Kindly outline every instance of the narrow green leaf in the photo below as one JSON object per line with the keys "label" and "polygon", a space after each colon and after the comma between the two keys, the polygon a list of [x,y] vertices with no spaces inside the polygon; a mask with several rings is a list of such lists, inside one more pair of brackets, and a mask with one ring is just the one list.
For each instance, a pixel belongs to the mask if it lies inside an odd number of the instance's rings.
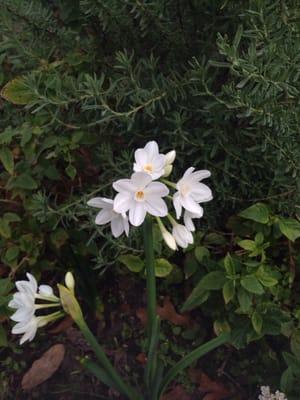
{"label": "narrow green leaf", "polygon": [[224,259],[224,264],[226,271],[229,276],[231,276],[235,275],[236,270],[234,262],[230,254],[231,253],[227,253],[226,257]]}

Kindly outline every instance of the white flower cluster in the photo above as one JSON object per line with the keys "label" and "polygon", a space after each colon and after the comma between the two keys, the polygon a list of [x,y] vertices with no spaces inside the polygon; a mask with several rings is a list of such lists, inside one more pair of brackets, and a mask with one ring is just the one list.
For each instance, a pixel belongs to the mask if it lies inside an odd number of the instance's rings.
{"label": "white flower cluster", "polygon": [[[140,226],[143,222],[147,213],[156,217],[164,240],[171,249],[176,250],[178,246],[185,248],[194,241],[192,233],[195,229],[193,219],[203,217],[203,209],[200,204],[212,200],[211,189],[200,181],[210,176],[210,172],[206,170],[197,171],[191,166],[176,184],[165,179],[171,174],[176,154],[175,149],[164,155],[159,152],[158,143],[151,141],[143,148],[135,150],[135,161],[133,165],[133,173],[129,179],[121,179],[113,183],[113,187],[117,193],[113,200],[99,197],[89,200],[87,205],[101,209],[96,218],[95,223],[99,225],[110,223],[113,236],[118,237],[124,232],[128,237],[129,231],[129,223],[134,226]],[[183,215],[184,224],[178,224],[169,212],[165,197],[172,200],[177,220]],[[162,222],[161,217],[167,217],[172,226],[172,233],[169,232]],[[173,197],[169,196],[169,190],[168,186],[175,190]],[[156,181],[161,178],[160,182]]]}
{"label": "white flower cluster", "polygon": [[[39,327],[43,326],[61,316],[61,312],[57,312],[47,315],[35,316],[36,310],[54,307],[60,307],[60,299],[54,295],[52,288],[47,285],[41,285],[38,287],[37,282],[33,275],[26,273],[28,281],[17,281],[16,284],[18,291],[14,294],[12,299],[9,303],[9,307],[16,309],[15,313],[10,317],[13,321],[17,322],[12,330],[12,334],[23,334],[20,340],[20,344],[22,344],[26,341],[32,341],[35,336],[36,332]],[[48,303],[44,303],[36,304],[36,300],[48,301]]]}
{"label": "white flower cluster", "polygon": [[259,395],[258,400],[287,400],[287,398],[285,394],[278,391],[278,390],[274,393],[276,394],[271,393],[270,388],[269,386],[263,386],[259,389],[261,390],[261,394]]}

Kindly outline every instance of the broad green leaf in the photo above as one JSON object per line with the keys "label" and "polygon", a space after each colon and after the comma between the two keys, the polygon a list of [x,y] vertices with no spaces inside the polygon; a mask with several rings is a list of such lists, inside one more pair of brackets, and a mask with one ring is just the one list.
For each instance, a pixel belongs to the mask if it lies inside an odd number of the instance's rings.
{"label": "broad green leaf", "polygon": [[241,285],[249,292],[254,293],[260,295],[264,293],[264,289],[260,282],[258,280],[254,275],[250,275],[243,277],[241,280]]}
{"label": "broad green leaf", "polygon": [[242,288],[239,288],[237,295],[240,306],[242,312],[247,313],[251,308],[252,302],[252,298],[250,294],[245,290],[241,287]]}
{"label": "broad green leaf", "polygon": [[8,278],[4,278],[0,279],[0,296],[7,295],[13,287],[14,286],[10,279]]}
{"label": "broad green leaf", "polygon": [[277,285],[278,281],[273,275],[272,277],[272,272],[268,273],[268,271],[262,266],[261,266],[256,273],[256,276],[262,285],[266,287],[271,287]]}
{"label": "broad green leaf", "polygon": [[291,349],[294,355],[300,360],[300,330],[298,329],[293,332],[291,336],[291,340],[290,345],[291,343]]}
{"label": "broad green leaf", "polygon": [[284,359],[288,366],[289,367],[290,367],[295,375],[300,376],[300,361],[296,356],[292,354],[287,352],[283,352],[282,354]]}
{"label": "broad green leaf", "polygon": [[169,275],[172,272],[173,268],[172,264],[167,260],[163,258],[161,258],[155,260],[155,276],[158,277],[165,277]]}
{"label": "broad green leaf", "polygon": [[223,289],[223,295],[225,303],[228,304],[234,297],[235,293],[235,289],[234,282],[230,280],[229,280],[224,284]]}
{"label": "broad green leaf", "polygon": [[254,311],[251,317],[251,319],[252,325],[255,331],[259,334],[261,333],[262,328],[263,324],[263,320],[261,314],[256,311]]}
{"label": "broad green leaf", "polygon": [[21,218],[16,214],[11,212],[6,212],[8,213],[5,213],[3,217],[6,221],[11,222],[21,222]]}
{"label": "broad green leaf", "polygon": [[0,160],[2,163],[7,172],[9,172],[10,175],[13,175],[14,169],[14,158],[12,153],[10,149],[9,148],[5,146],[0,148]]}
{"label": "broad green leaf", "polygon": [[212,271],[204,276],[193,290],[191,294],[186,301],[183,306],[182,310],[185,311],[195,307],[195,303],[199,304],[197,299],[200,298],[201,300],[206,297],[205,293],[211,290],[218,290],[222,289],[224,284],[226,280],[225,273],[222,271]]}
{"label": "broad green leaf", "polygon": [[223,235],[216,233],[210,233],[206,235],[204,239],[205,244],[220,245],[224,245],[226,244],[226,240]]}
{"label": "broad green leaf", "polygon": [[65,244],[69,237],[68,233],[63,229],[62,228],[58,228],[58,229],[51,233],[50,237],[52,244],[56,247],[54,248],[59,249]]}
{"label": "broad green leaf", "polygon": [[66,167],[65,171],[68,176],[73,180],[76,176],[77,172],[76,168],[71,164],[70,164]]}
{"label": "broad green leaf", "polygon": [[209,258],[210,257],[210,253],[209,251],[206,247],[202,246],[197,246],[195,249],[194,253],[196,258],[199,263],[202,263],[204,260]]}
{"label": "broad green leaf", "polygon": [[238,245],[244,249],[249,251],[253,251],[256,250],[256,243],[254,241],[250,240],[243,240],[238,242]]}
{"label": "broad green leaf", "polygon": [[27,173],[20,174],[22,175],[17,176],[13,182],[13,187],[23,189],[33,190],[37,188],[38,186],[36,182],[32,177],[31,175]]}
{"label": "broad green leaf", "polygon": [[19,77],[10,81],[2,88],[1,92],[1,96],[6,100],[14,104],[19,105],[24,105],[30,103],[33,99],[34,101],[34,96],[30,89],[29,89],[25,83],[25,79],[23,77]]}
{"label": "broad green leaf", "polygon": [[122,255],[118,257],[118,260],[128,268],[131,272],[135,272],[136,273],[140,272],[144,269],[145,265],[143,260],[138,256],[127,254],[129,255]]}
{"label": "broad green leaf", "polygon": [[9,247],[5,253],[4,259],[7,263],[11,263],[17,259],[19,255],[19,247],[15,245],[11,246],[13,247]]}
{"label": "broad green leaf", "polygon": [[269,222],[269,218],[270,214],[269,209],[265,204],[261,203],[258,203],[253,205],[239,213],[239,216],[243,217],[243,218],[252,220],[263,224],[267,224]]}
{"label": "broad green leaf", "polygon": [[281,218],[279,221],[279,228],[283,235],[285,235],[289,240],[294,241],[300,237],[300,221],[299,223],[296,219],[290,218]]}
{"label": "broad green leaf", "polygon": [[292,368],[288,367],[283,373],[281,377],[280,384],[280,389],[285,393],[287,393],[291,391],[294,386],[294,382],[295,380]]}
{"label": "broad green leaf", "polygon": [[234,262],[230,254],[231,253],[227,253],[226,257],[224,259],[224,263],[225,269],[228,275],[231,276],[235,275],[236,270]]}
{"label": "broad green leaf", "polygon": [[0,236],[2,236],[7,239],[11,237],[11,229],[9,223],[6,219],[2,218],[0,218]]}

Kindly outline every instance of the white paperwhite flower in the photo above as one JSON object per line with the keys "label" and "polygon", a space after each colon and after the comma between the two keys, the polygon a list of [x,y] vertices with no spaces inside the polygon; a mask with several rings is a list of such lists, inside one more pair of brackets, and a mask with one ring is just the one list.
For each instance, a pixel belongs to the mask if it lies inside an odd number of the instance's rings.
{"label": "white paperwhite flower", "polygon": [[[59,298],[54,295],[51,287],[47,285],[42,285],[38,287],[36,280],[32,274],[28,273],[26,274],[28,281],[17,281],[16,286],[18,290],[13,296],[12,300],[8,304],[10,308],[16,309],[15,313],[10,318],[17,323],[12,330],[12,334],[23,334],[19,344],[23,344],[27,340],[31,341],[35,336],[37,328],[44,325],[51,320],[50,316],[44,316],[36,317],[34,312],[38,309],[59,306]],[[35,304],[36,299],[46,300],[51,302],[51,304]],[[55,314],[51,314],[52,318]]]}
{"label": "white paperwhite flower", "polygon": [[118,192],[114,200],[114,210],[119,213],[126,213],[129,209],[129,220],[132,225],[137,226],[141,225],[145,218],[147,211],[150,215],[163,217],[167,215],[168,211],[166,203],[162,198],[168,195],[169,191],[165,185],[159,182],[152,182],[152,176],[144,172],[136,172],[131,177],[131,179],[122,179],[115,182],[113,184],[114,189]]}
{"label": "white paperwhite flower", "polygon": [[193,244],[193,236],[191,233],[184,225],[173,222],[173,227],[172,234],[175,239],[175,240],[178,245],[179,246],[183,248],[187,248],[189,244]]}
{"label": "white paperwhite flower", "polygon": [[182,208],[184,208],[192,213],[199,214],[203,211],[199,203],[206,202],[212,200],[212,193],[209,187],[199,181],[203,179],[207,178],[211,175],[209,171],[205,170],[195,171],[195,167],[190,167],[184,174],[182,178],[178,182],[176,185],[177,191],[173,197],[173,202],[176,213],[177,218],[180,218],[182,212]]}
{"label": "white paperwhite flower", "polygon": [[163,177],[167,177],[171,174],[173,167],[173,163],[175,159],[176,155],[176,151],[174,150],[173,150],[169,152],[165,155],[165,159],[164,172]]}
{"label": "white paperwhite flower", "polygon": [[193,222],[193,219],[200,218],[203,216],[203,209],[200,205],[202,212],[201,214],[193,213],[189,211],[185,210],[184,215],[184,224],[187,229],[192,232],[196,231],[195,230],[195,226]]}
{"label": "white paperwhite flower", "polygon": [[259,395],[258,400],[287,400],[287,398],[285,394],[278,391],[278,390],[274,393],[276,394],[271,393],[270,387],[268,386],[263,386],[259,389],[261,390],[261,394]]}
{"label": "white paperwhite flower", "polygon": [[133,168],[135,172],[144,172],[150,175],[153,180],[160,178],[164,173],[165,160],[166,156],[159,153],[158,145],[155,141],[151,141],[146,144],[144,148],[138,149],[135,152],[135,162]]}
{"label": "white paperwhite flower", "polygon": [[99,208],[103,209],[97,214],[95,221],[96,225],[102,225],[106,224],[110,222],[111,226],[111,230],[114,237],[119,237],[124,231],[127,237],[129,233],[129,227],[128,218],[126,213],[117,213],[114,209],[114,201],[110,199],[106,198],[101,198],[97,197],[92,199],[87,202],[88,206]]}

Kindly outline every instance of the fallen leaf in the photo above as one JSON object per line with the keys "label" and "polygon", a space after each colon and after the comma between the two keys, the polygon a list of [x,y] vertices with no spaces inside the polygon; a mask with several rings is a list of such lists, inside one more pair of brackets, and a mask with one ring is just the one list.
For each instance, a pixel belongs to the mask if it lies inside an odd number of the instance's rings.
{"label": "fallen leaf", "polygon": [[175,325],[184,326],[186,326],[190,324],[190,318],[188,314],[181,314],[177,313],[174,306],[170,300],[170,299],[167,295],[164,299],[162,307],[157,306],[157,312],[159,316],[160,316],[162,320],[167,320]]}
{"label": "fallen leaf", "polygon": [[143,326],[146,327],[147,323],[147,316],[146,309],[144,308],[138,308],[136,311],[136,315],[140,321]]}
{"label": "fallen leaf", "polygon": [[184,386],[178,385],[176,386],[164,395],[162,396],[162,400],[191,400],[191,396],[187,394],[187,393],[183,387]]}
{"label": "fallen leaf", "polygon": [[136,357],[136,360],[141,364],[145,365],[147,362],[147,356],[146,354],[142,352],[143,353],[139,353]]}
{"label": "fallen leaf", "polygon": [[206,393],[202,400],[221,400],[226,398],[232,394],[230,390],[222,383],[218,381],[213,380],[207,375],[201,371],[194,369],[190,369],[189,372],[190,379],[195,383],[199,385],[198,390],[202,393]]}
{"label": "fallen leaf", "polygon": [[65,353],[65,349],[64,345],[60,344],[54,345],[42,355],[43,356],[34,362],[29,370],[23,377],[22,382],[22,386],[23,390],[30,390],[35,387],[39,385],[51,377],[60,366],[64,358]]}

